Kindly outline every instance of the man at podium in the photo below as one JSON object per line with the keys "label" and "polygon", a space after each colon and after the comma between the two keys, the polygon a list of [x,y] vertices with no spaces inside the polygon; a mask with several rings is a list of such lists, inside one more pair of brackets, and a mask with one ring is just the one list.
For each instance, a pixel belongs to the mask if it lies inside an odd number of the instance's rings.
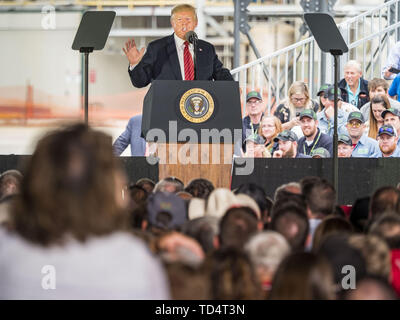
{"label": "man at podium", "polygon": [[129,61],[129,68],[128,70],[133,86],[140,88],[146,86],[154,80],[234,80],[229,70],[223,67],[222,63],[217,56],[213,45],[203,40],[198,40],[196,54],[196,76],[194,65],[194,46],[186,40],[185,35],[190,31],[194,31],[198,22],[195,8],[187,4],[182,4],[174,7],[171,12],[171,24],[174,30],[172,35],[153,41],[149,44],[145,54],[145,48],[138,49],[134,40],[127,41],[123,50]]}

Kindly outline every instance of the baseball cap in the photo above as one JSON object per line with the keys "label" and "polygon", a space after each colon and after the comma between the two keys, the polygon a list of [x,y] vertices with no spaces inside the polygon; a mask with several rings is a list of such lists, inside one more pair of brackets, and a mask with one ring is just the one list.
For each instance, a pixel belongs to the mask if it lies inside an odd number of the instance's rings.
{"label": "baseball cap", "polygon": [[306,109],[304,110],[300,113],[299,117],[300,121],[303,117],[308,117],[312,119],[317,120],[317,116],[315,112],[311,109]]}
{"label": "baseball cap", "polygon": [[[182,225],[187,220],[187,216],[185,203],[183,199],[172,193],[166,192],[157,192],[150,195],[148,199],[147,207],[148,217],[148,221],[151,226],[157,227],[163,229],[173,229]],[[160,213],[167,213],[164,215]]]}
{"label": "baseball cap", "polygon": [[322,147],[320,147],[313,150],[311,154],[312,158],[318,157],[323,158],[330,158],[330,154],[328,150]]}
{"label": "baseball cap", "polygon": [[[335,100],[334,99],[334,87],[332,84],[325,92],[325,93],[324,97],[331,101]],[[342,99],[340,94],[340,90],[338,87],[338,100],[341,100]]]}
{"label": "baseball cap", "polygon": [[347,122],[349,122],[353,120],[357,120],[362,122],[360,123],[364,123],[365,121],[363,116],[361,112],[357,111],[354,111],[350,113],[348,117]]}
{"label": "baseball cap", "polygon": [[390,113],[400,118],[400,111],[397,109],[393,108],[389,108],[389,109],[384,110],[381,115],[382,117],[383,118],[384,118],[386,114]]}
{"label": "baseball cap", "polygon": [[386,134],[390,136],[397,136],[395,129],[390,125],[383,125],[383,126],[379,128],[378,132],[378,136],[380,136],[384,134]]}
{"label": "baseball cap", "polygon": [[274,142],[278,142],[279,140],[284,141],[296,141],[296,143],[298,139],[296,134],[293,131],[289,130],[285,130],[281,132],[280,132],[276,138],[274,138]]}
{"label": "baseball cap", "polygon": [[247,94],[246,101],[247,103],[251,98],[255,98],[259,100],[262,100],[262,98],[259,92],[255,91],[251,91]]}
{"label": "baseball cap", "polygon": [[348,135],[342,134],[338,136],[338,142],[341,142],[350,146],[352,146],[352,142],[351,138]]}
{"label": "baseball cap", "polygon": [[322,93],[324,93],[325,94],[327,90],[331,85],[329,84],[323,84],[319,89],[318,93],[317,91],[317,96],[318,96]]}
{"label": "baseball cap", "polygon": [[256,144],[264,144],[265,142],[265,141],[262,137],[257,134],[252,134],[247,137],[246,136],[245,142],[246,142],[250,141],[255,143]]}

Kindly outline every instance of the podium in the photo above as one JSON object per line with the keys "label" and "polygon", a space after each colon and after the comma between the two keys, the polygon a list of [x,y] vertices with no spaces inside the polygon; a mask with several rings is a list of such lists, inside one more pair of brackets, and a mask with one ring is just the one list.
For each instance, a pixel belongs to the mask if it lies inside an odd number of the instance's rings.
{"label": "podium", "polygon": [[186,184],[196,178],[204,178],[209,180],[217,187],[230,187],[234,145],[241,145],[242,133],[242,126],[239,84],[233,81],[194,81],[154,80],[144,99],[142,122],[142,135],[149,144],[150,155],[156,156],[159,164],[159,178],[162,179],[168,176],[174,176],[180,179]]}

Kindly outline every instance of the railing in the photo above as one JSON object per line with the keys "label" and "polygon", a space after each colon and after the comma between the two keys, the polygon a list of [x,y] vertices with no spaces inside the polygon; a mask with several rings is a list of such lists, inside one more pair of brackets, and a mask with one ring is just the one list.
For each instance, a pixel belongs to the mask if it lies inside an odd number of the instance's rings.
{"label": "railing", "polygon": [[[245,101],[246,93],[251,90],[259,90],[263,94],[267,93],[267,112],[270,113],[272,108],[278,104],[287,95],[288,89],[293,82],[300,80],[307,83],[313,97],[322,83],[333,83],[333,60],[331,55],[322,53],[313,37],[309,37],[292,45],[232,70],[235,80],[239,81],[242,92],[243,101]],[[381,71],[390,49],[400,36],[399,31],[400,25],[399,0],[392,0],[366,12],[341,23],[338,26],[349,48],[349,52],[341,58],[341,65],[351,59],[358,60],[362,65],[364,78],[370,79],[381,76]],[[340,77],[343,77],[343,72],[342,67]]]}

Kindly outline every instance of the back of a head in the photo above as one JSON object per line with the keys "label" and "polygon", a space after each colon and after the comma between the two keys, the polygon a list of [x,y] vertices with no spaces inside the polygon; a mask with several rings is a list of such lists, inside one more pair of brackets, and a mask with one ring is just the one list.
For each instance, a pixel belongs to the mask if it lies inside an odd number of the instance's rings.
{"label": "back of a head", "polygon": [[274,200],[275,202],[288,195],[295,194],[301,194],[301,185],[297,182],[289,182],[278,187],[275,191],[274,196]]}
{"label": "back of a head", "polygon": [[347,290],[344,296],[345,300],[399,300],[395,292],[388,282],[379,277],[373,276],[367,276],[357,282],[355,290]]}
{"label": "back of a head", "polygon": [[390,186],[386,186],[377,189],[372,196],[370,202],[370,209],[371,219],[375,219],[379,216],[389,211],[393,211],[400,214],[400,191],[394,187]]}
{"label": "back of a head", "polygon": [[343,278],[348,274],[343,272],[343,267],[348,266],[354,267],[356,273],[357,279],[360,279],[366,275],[366,263],[361,251],[349,245],[349,236],[345,234],[334,234],[329,236],[328,236],[323,240],[318,249],[318,254],[324,256],[331,264],[334,276],[334,280],[338,290],[340,291]]}
{"label": "back of a head", "polygon": [[211,252],[214,248],[214,239],[218,234],[219,222],[219,218],[208,216],[210,217],[202,217],[187,221],[183,226],[182,231],[187,235],[197,240],[202,247],[205,253]]}
{"label": "back of a head", "polygon": [[19,193],[20,189],[20,187],[23,177],[21,173],[17,170],[8,170],[0,174],[0,201],[9,196],[15,195],[15,194]]}
{"label": "back of a head", "polygon": [[39,141],[35,150],[27,165],[21,192],[21,196],[17,199],[13,214],[13,228],[24,237],[36,243],[44,245],[62,242],[64,236],[68,234],[83,242],[88,236],[98,236],[110,233],[125,226],[128,217],[123,210],[123,205],[116,191],[123,186],[126,181],[117,161],[112,152],[112,138],[104,133],[92,130],[87,125],[77,124],[51,132]]}
{"label": "back of a head", "polygon": [[310,210],[313,217],[318,218],[322,218],[328,215],[333,213],[335,209],[336,199],[336,193],[333,187],[327,180],[323,179],[319,179],[309,183],[304,183],[302,186],[302,191],[309,210]]}
{"label": "back of a head", "polygon": [[400,216],[396,213],[388,213],[383,215],[374,221],[370,228],[369,233],[380,237],[385,240],[391,250],[396,249],[400,249]]}
{"label": "back of a head", "polygon": [[363,198],[357,199],[355,203],[353,204],[349,219],[353,227],[356,232],[365,232],[369,216],[369,207],[370,197],[365,197]]}
{"label": "back of a head", "polygon": [[244,300],[257,299],[261,298],[261,289],[256,276],[253,266],[249,257],[241,250],[233,248],[224,248],[216,251],[210,256],[207,259],[204,265],[210,277],[211,291],[211,298],[219,300]]}
{"label": "back of a head", "polygon": [[275,201],[271,209],[271,217],[273,217],[274,213],[286,207],[289,207],[296,206],[302,209],[305,213],[306,214],[307,207],[304,196],[300,194],[286,193],[287,194],[282,194],[282,197]]}
{"label": "back of a head", "polygon": [[309,222],[306,213],[304,209],[300,207],[295,205],[282,207],[274,212],[271,220],[270,229],[279,233],[285,237],[294,252],[300,251],[304,250],[307,238],[309,231]]}
{"label": "back of a head", "polygon": [[189,193],[194,197],[203,199],[207,199],[210,194],[214,189],[213,183],[208,180],[199,178],[200,179],[195,179],[190,182],[185,188],[184,190]]}
{"label": "back of a head", "polygon": [[378,236],[372,235],[354,234],[349,239],[349,244],[361,252],[366,262],[367,273],[370,275],[379,276],[388,281],[391,271],[391,255],[390,250],[386,242]]}
{"label": "back of a head", "polygon": [[153,191],[154,193],[159,192],[163,192],[176,193],[184,190],[184,186],[183,182],[179,179],[175,177],[166,177],[160,181],[156,184]]}
{"label": "back of a head", "polygon": [[283,260],[276,273],[272,285],[272,289],[270,293],[269,299],[274,300],[330,300],[334,299],[334,291],[332,271],[330,265],[324,258],[312,253],[295,253],[288,256]]}
{"label": "back of a head", "polygon": [[219,239],[221,247],[228,247],[243,248],[244,245],[252,235],[258,231],[257,224],[257,218],[254,212],[250,208],[244,207],[235,208],[237,207],[228,210],[222,218],[220,222],[219,229]]}
{"label": "back of a head", "polygon": [[284,237],[280,234],[276,232],[272,231],[265,231],[255,235],[249,239],[245,246],[245,250],[249,255],[255,267],[263,269],[273,275],[281,262],[290,252],[290,247],[288,243]]}
{"label": "back of a head", "polygon": [[268,206],[268,204],[266,196],[264,189],[256,184],[252,183],[245,183],[247,184],[243,184],[236,189],[234,193],[237,195],[238,194],[245,194],[249,196],[254,200],[255,200],[262,214],[267,210]]}
{"label": "back of a head", "polygon": [[322,220],[322,221],[318,226],[314,234],[313,241],[313,251],[316,252],[319,246],[323,239],[330,235],[335,234],[341,233],[350,234],[354,231],[350,223],[344,218],[336,216],[331,216]]}
{"label": "back of a head", "polygon": [[145,189],[149,194],[153,192],[155,186],[155,182],[153,180],[146,178],[142,178],[138,180],[137,180],[135,184],[136,185]]}

